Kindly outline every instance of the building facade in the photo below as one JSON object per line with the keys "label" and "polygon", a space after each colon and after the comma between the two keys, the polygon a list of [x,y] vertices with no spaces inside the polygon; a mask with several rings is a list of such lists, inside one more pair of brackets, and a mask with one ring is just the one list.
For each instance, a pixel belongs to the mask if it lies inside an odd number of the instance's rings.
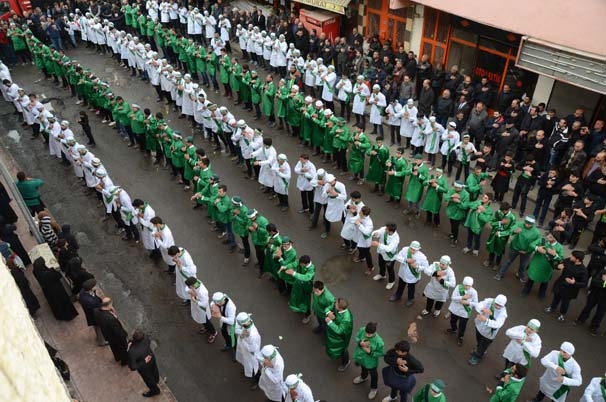
{"label": "building facade", "polygon": [[450,2],[435,0],[368,0],[362,15],[365,15],[365,36],[378,35],[381,41],[389,40],[396,46],[403,43],[405,49],[414,51],[419,57],[426,53],[434,67],[442,66],[447,72],[452,65],[458,65],[460,72],[471,75],[475,82],[484,77],[489,80],[494,91],[498,93],[506,83],[519,95],[527,93],[535,104],[542,102],[564,113],[581,105],[592,120],[606,118],[606,45],[601,39],[601,27],[606,16],[606,2],[599,0],[589,0],[580,5],[558,1],[548,4],[534,0],[525,1],[524,7],[514,7],[512,3],[491,1],[465,0]]}

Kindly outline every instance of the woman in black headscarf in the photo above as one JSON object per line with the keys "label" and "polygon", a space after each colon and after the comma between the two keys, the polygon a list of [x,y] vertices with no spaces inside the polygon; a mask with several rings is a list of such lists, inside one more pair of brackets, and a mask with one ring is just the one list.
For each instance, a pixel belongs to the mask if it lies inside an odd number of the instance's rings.
{"label": "woman in black headscarf", "polygon": [[79,294],[82,288],[83,283],[89,279],[95,278],[91,273],[90,273],[82,266],[82,262],[81,258],[76,256],[70,259],[67,264],[67,269],[65,272],[68,277],[72,282],[72,294],[75,295]]}
{"label": "woman in black headscarf", "polygon": [[34,317],[37,311],[40,307],[39,301],[31,289],[29,282],[26,276],[24,271],[16,266],[12,261],[8,260],[7,264],[18,288],[19,288],[20,292],[28,310],[31,316]]}
{"label": "woman in black headscarf", "polygon": [[78,313],[73,305],[70,297],[63,286],[61,273],[56,270],[47,267],[43,258],[39,257],[33,262],[33,271],[34,275],[41,287],[49,305],[56,319],[65,321],[69,321],[76,317]]}
{"label": "woman in black headscarf", "polygon": [[5,224],[0,234],[0,238],[11,245],[11,249],[20,257],[22,261],[25,266],[28,266],[32,263],[27,252],[21,242],[18,236],[15,232],[16,226],[12,224]]}
{"label": "woman in black headscarf", "polygon": [[4,218],[2,222],[12,224],[18,221],[18,217],[10,204],[11,199],[4,185],[0,181],[0,216]]}

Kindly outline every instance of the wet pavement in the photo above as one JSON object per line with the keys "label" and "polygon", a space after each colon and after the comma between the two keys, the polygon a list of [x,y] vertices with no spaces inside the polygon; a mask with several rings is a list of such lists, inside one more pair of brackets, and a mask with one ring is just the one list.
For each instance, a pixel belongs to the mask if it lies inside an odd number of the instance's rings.
{"label": "wet pavement", "polygon": [[[43,200],[61,223],[70,223],[82,246],[81,255],[108,295],[112,296],[123,320],[130,328],[141,325],[154,339],[161,372],[179,401],[263,401],[261,391],[250,391],[231,355],[219,352],[221,339],[209,346],[189,316],[189,309],[180,306],[170,277],[163,273],[165,267],[148,259],[141,247],[125,244],[115,233],[113,221],[102,222],[103,212],[93,197],[87,197],[73,173],[48,156],[48,150],[41,141],[32,141],[15,118],[9,105],[3,104],[0,109],[2,131],[16,130],[17,134],[1,137],[0,142],[30,176],[44,178]],[[259,280],[253,267],[241,268],[241,255],[228,253],[214,232],[209,231],[204,211],[192,211],[188,193],[170,179],[168,171],[153,165],[136,150],[127,147],[115,131],[91,116],[91,124],[98,146],[91,151],[102,160],[115,184],[124,187],[132,197],[145,199],[169,225],[178,245],[188,249],[197,265],[199,276],[211,292],[221,290],[231,296],[240,311],[252,312],[264,343],[278,345],[285,360],[285,374],[302,372],[316,399],[343,402],[365,401],[369,385],[354,386],[351,381],[360,371],[352,364],[346,373],[339,373],[325,354],[320,339],[288,309],[287,302],[266,279]],[[404,337],[409,323],[417,320],[420,340],[411,350],[425,365],[426,373],[416,378],[419,385],[436,377],[445,379],[449,401],[488,401],[485,385],[494,385],[494,377],[503,367],[501,355],[507,341],[502,330],[480,366],[472,367],[467,364],[468,354],[473,346],[473,324],[469,325],[463,347],[457,347],[455,340],[443,334],[449,323],[442,317],[417,319],[425,301],[421,295],[426,279],[418,286],[416,303],[408,309],[401,303],[387,303],[391,292],[384,289],[385,282],[374,282],[364,275],[364,264],[356,264],[339,249],[340,225],[335,225],[328,239],[320,239],[321,228],[308,231],[309,220],[298,212],[300,201],[293,179],[290,194],[291,210],[283,214],[260,192],[256,182],[244,180],[241,172],[225,155],[211,155],[213,168],[227,186],[229,195],[240,195],[247,206],[256,208],[279,228],[280,232],[291,237],[300,255],[309,253],[318,268],[316,278],[325,280],[334,294],[349,299],[356,330],[370,320],[379,322],[378,330],[388,347]],[[502,292],[509,297],[506,328],[524,323],[535,317],[542,321],[543,354],[559,346],[563,340],[572,340],[577,346],[576,356],[582,367],[585,381],[604,372],[604,364],[594,357],[595,351],[604,350],[604,337],[590,338],[587,327],[574,327],[570,324],[584,304],[584,293],[573,303],[565,324],[542,312],[546,302],[538,300],[534,294],[525,299],[518,297],[522,285],[513,277],[513,267],[501,282],[493,281],[494,272],[481,267],[485,252],[476,257],[461,254],[460,248],[450,248],[447,238],[448,223],[445,216],[441,230],[431,230],[415,219],[410,221],[370,192],[370,188],[344,181],[348,191],[361,190],[364,202],[371,207],[375,228],[390,220],[397,222],[402,246],[418,239],[431,262],[446,254],[451,255],[458,282],[466,275],[474,276],[481,299]],[[113,92],[141,105],[164,113],[172,127],[187,135],[190,131],[185,122],[155,101],[155,93],[149,85],[130,77],[109,58],[81,49],[69,53],[110,83]],[[54,86],[31,66],[13,72],[14,80],[31,92],[63,100],[55,103],[61,117],[72,121],[72,128],[81,142],[86,142],[76,122],[76,116],[80,110],[68,93]],[[209,92],[209,97],[273,137],[277,152],[288,154],[292,169],[302,149],[286,132],[267,128],[263,122],[254,122],[251,115],[218,94]],[[531,370],[520,400],[530,398],[537,391],[540,365],[537,361]],[[196,133],[196,144],[210,152],[211,146]],[[387,394],[387,390],[381,383],[377,401]],[[580,390],[573,390],[569,399],[579,399]],[[312,158],[317,167],[331,168]]]}

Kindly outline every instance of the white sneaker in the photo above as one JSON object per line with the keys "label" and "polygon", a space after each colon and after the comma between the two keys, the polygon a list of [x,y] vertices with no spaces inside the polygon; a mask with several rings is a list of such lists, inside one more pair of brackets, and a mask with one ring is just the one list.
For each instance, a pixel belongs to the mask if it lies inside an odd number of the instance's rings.
{"label": "white sneaker", "polygon": [[369,377],[363,378],[360,376],[358,376],[354,378],[353,381],[354,384],[359,384],[363,383],[367,381]]}
{"label": "white sneaker", "polygon": [[429,311],[425,309],[423,309],[421,313],[421,315],[422,315],[424,316],[429,314]]}
{"label": "white sneaker", "polygon": [[378,274],[376,274],[372,279],[375,281],[379,281],[384,279],[385,277],[385,276]]}
{"label": "white sneaker", "polygon": [[476,257],[479,255],[479,250],[473,250],[472,254],[475,258]]}
{"label": "white sneaker", "polygon": [[387,396],[381,400],[383,401],[381,402],[392,402],[397,400],[397,398],[390,398],[392,397],[388,395],[389,396]]}
{"label": "white sneaker", "polygon": [[377,389],[372,389],[369,391],[368,398],[370,400],[371,400],[375,398],[377,394]]}
{"label": "white sneaker", "polygon": [[436,317],[438,317],[440,315],[441,311],[440,310],[436,310],[433,312],[433,316]]}
{"label": "white sneaker", "polygon": [[388,283],[385,287],[387,290],[391,290],[394,287],[395,283],[396,282],[392,282]]}
{"label": "white sneaker", "polygon": [[463,254],[468,254],[471,250],[470,248],[466,247],[462,249]]}

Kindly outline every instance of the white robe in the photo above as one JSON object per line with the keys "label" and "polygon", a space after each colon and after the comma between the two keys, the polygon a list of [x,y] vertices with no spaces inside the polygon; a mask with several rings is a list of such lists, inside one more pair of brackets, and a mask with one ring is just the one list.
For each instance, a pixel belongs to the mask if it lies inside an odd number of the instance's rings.
{"label": "white robe", "polygon": [[274,181],[273,188],[276,193],[283,195],[288,195],[289,184],[291,177],[291,169],[287,161],[284,161],[281,166],[277,161],[272,165],[272,170],[274,173]]}
{"label": "white robe", "polygon": [[546,369],[539,381],[540,385],[540,391],[544,393],[547,397],[552,399],[553,402],[565,402],[568,393],[565,393],[557,399],[553,398],[553,394],[563,385],[566,385],[570,387],[579,387],[582,383],[581,369],[579,365],[573,357],[564,362],[564,368],[566,373],[561,384],[557,379],[559,375],[556,370],[558,363],[560,352],[559,350],[553,350],[541,359],[541,363]]}
{"label": "white robe", "polygon": [[354,227],[355,229],[352,241],[356,242],[358,247],[366,248],[370,247],[372,240],[372,234],[374,227],[372,219],[369,216],[362,218],[360,224],[356,226],[355,222],[360,218],[359,214],[357,217],[353,217],[349,219],[354,219]]}
{"label": "white robe", "polygon": [[[506,359],[514,363],[527,366],[529,362],[528,362],[524,352],[525,351],[529,354],[531,358],[537,358],[541,352],[542,342],[540,336],[535,333],[529,336],[526,332],[526,325],[518,325],[507,330],[505,334],[511,339],[504,351],[503,356]],[[516,341],[521,339],[524,342],[521,344]]]}
{"label": "white robe", "polygon": [[334,96],[335,88],[334,88],[337,77],[336,72],[330,72],[325,75],[325,79],[323,79],[323,88],[321,97],[324,101],[328,102],[332,102]]}
{"label": "white robe", "polygon": [[51,156],[55,156],[59,159],[61,159],[61,145],[59,136],[61,133],[61,127],[59,123],[55,121],[49,128],[48,133],[49,131],[49,152]]}
{"label": "white robe", "polygon": [[410,268],[407,262],[408,254],[409,247],[403,247],[400,251],[396,256],[395,260],[401,263],[399,268],[398,275],[405,283],[412,284],[417,283],[419,280],[422,272],[426,270],[429,264],[426,256],[420,251],[417,251],[410,257],[416,261],[416,266],[415,270],[418,272],[418,276],[414,275],[411,266]]}
{"label": "white robe", "polygon": [[[348,240],[353,240],[356,232],[356,227],[355,222],[359,215],[361,208],[366,205],[361,201],[356,204],[352,201],[354,200],[350,199],[345,203],[343,211],[345,218],[342,229],[340,235],[343,239]],[[349,208],[351,205],[355,205],[356,209],[356,215],[353,215]]]}
{"label": "white robe", "polygon": [[603,395],[601,388],[601,384],[605,377],[596,377],[591,380],[589,384],[586,388],[581,398],[580,402],[606,402],[606,400]]}
{"label": "white robe", "polygon": [[387,105],[385,96],[380,92],[378,93],[372,93],[369,97],[367,102],[371,105],[370,110],[370,118],[369,120],[371,124],[378,124],[378,125],[382,124],[382,111]]}
{"label": "white robe", "polygon": [[443,131],[441,139],[442,140],[442,144],[440,148],[440,153],[446,157],[450,152],[456,148],[460,141],[460,134],[455,130],[446,130]]}
{"label": "white robe", "polygon": [[87,151],[85,154],[80,156],[81,163],[83,167],[83,171],[86,184],[88,188],[94,187],[96,180],[94,176],[94,172],[95,168],[91,163],[95,156],[90,152]]}
{"label": "white robe", "polygon": [[132,204],[131,198],[127,192],[122,188],[119,194],[120,207],[120,211],[121,217],[125,224],[129,226],[138,224],[138,220],[135,209]]}
{"label": "white robe", "polygon": [[390,103],[386,108],[385,111],[388,117],[387,121],[390,126],[401,126],[401,123],[402,119],[400,113],[402,109],[402,106],[398,103],[394,104],[396,105]]}
{"label": "white robe", "polygon": [[322,196],[327,199],[327,203],[325,213],[325,219],[329,222],[336,222],[341,221],[343,214],[345,206],[345,200],[347,197],[346,189],[344,184],[338,181],[337,181],[334,187],[335,191],[337,192],[337,196],[329,196],[328,190],[331,185],[330,183],[326,183],[323,187],[322,192]]}
{"label": "white robe", "polygon": [[[295,166],[294,170],[297,175],[297,181],[296,185],[298,190],[303,191],[312,191],[314,188],[312,184],[312,180],[316,177],[316,168],[314,164],[310,161],[303,163],[300,160]],[[308,170],[304,172],[301,170],[304,168]]]}
{"label": "white robe", "polygon": [[199,324],[203,324],[210,320],[211,316],[210,314],[209,301],[209,293],[207,289],[201,281],[199,287],[195,289],[195,299],[190,295],[191,299],[190,310],[191,316],[194,321]]}
{"label": "white robe", "polygon": [[261,345],[261,337],[254,323],[248,328],[244,328],[236,322],[235,333],[237,337],[236,360],[243,366],[244,374],[247,378],[253,377],[259,369],[259,362],[257,359],[257,354],[259,353]]}
{"label": "white robe", "polygon": [[[283,381],[284,361],[279,352],[276,352],[276,356],[273,358],[272,363],[274,367],[263,367],[259,381],[259,388],[264,391],[266,397],[273,401],[281,401],[283,394]],[[259,360],[263,360],[262,356]]]}
{"label": "white robe", "polygon": [[507,317],[506,307],[502,307],[499,309],[494,308],[494,314],[492,319],[488,318],[485,322],[478,319],[479,315],[483,316],[482,309],[490,309],[494,299],[488,298],[478,303],[474,306],[478,314],[475,320],[475,325],[478,332],[483,336],[489,339],[495,339],[499,330],[503,325]]}
{"label": "white robe", "polygon": [[274,183],[274,179],[275,173],[272,168],[277,159],[277,154],[275,149],[272,145],[268,148],[263,146],[251,154],[258,161],[260,166],[259,177],[258,179],[259,183],[267,187],[273,187]]}
{"label": "white robe", "polygon": [[[174,239],[172,233],[170,229],[166,224],[163,229],[159,229],[155,227],[152,235],[154,242],[155,246],[159,249],[163,259],[166,264],[170,266],[174,265],[174,261],[172,259],[168,254],[168,248],[175,245]],[[162,235],[158,238],[154,237],[155,233],[159,233],[158,232]]]}
{"label": "white robe", "polygon": [[312,392],[309,386],[300,380],[295,390],[297,395],[296,400],[293,400],[290,395],[290,391],[285,388],[285,402],[315,402]]}
{"label": "white robe", "polygon": [[424,295],[428,298],[432,299],[435,301],[445,302],[447,300],[449,289],[456,285],[456,281],[453,269],[450,267],[446,267],[446,276],[443,276],[444,281],[444,285],[440,284],[437,279],[437,277],[432,276],[434,272],[440,269],[438,261],[428,265],[424,271],[425,274],[430,277],[430,280],[427,284],[424,290]]}
{"label": "white robe", "polygon": [[414,128],[411,141],[411,144],[416,147],[424,147],[426,138],[428,132],[429,124],[429,120],[424,117],[422,122],[419,126],[418,120],[413,123]]}
{"label": "white robe", "polygon": [[[152,234],[154,230],[154,225],[150,222],[152,218],[156,216],[156,214],[152,207],[148,205],[145,205],[141,215],[138,216],[138,220],[142,227],[141,238],[143,245],[146,250],[155,250],[155,243]],[[142,212],[139,210],[139,215]]]}
{"label": "white robe", "polygon": [[354,114],[363,115],[365,111],[367,98],[370,96],[370,90],[365,83],[358,84],[357,81],[353,88],[353,96],[352,111]]}
{"label": "white robe", "polygon": [[384,226],[374,231],[373,231],[372,235],[379,244],[377,247],[377,254],[381,255],[385,261],[394,261],[396,257],[400,239],[399,235],[397,231],[390,235],[387,232],[387,237],[385,237],[387,230],[385,226]]}
{"label": "white robe", "polygon": [[187,116],[194,116],[194,106],[197,97],[195,93],[194,94],[193,82],[186,83],[184,80],[184,88],[182,100],[182,113]]}
{"label": "white robe", "polygon": [[347,101],[348,97],[351,95],[353,88],[351,81],[349,79],[345,79],[345,80],[342,79],[337,83],[336,88],[338,90],[337,95],[337,99],[341,101]]}
{"label": "white robe", "polygon": [[[473,310],[473,306],[478,302],[478,295],[477,291],[473,288],[464,291],[464,295],[460,295],[459,287],[464,285],[457,285],[453,290],[450,299],[451,301],[448,310],[453,314],[459,317],[465,318],[469,319]],[[466,300],[468,300],[471,303],[468,305],[471,309],[469,313],[466,311],[464,305],[460,302],[463,300],[462,297],[468,294],[472,296]]]}
{"label": "white robe", "polygon": [[417,116],[418,110],[415,106],[410,107],[406,104],[397,116],[402,118],[400,128],[400,135],[404,137],[411,138],[413,134],[414,128],[414,124],[417,120]]}
{"label": "white robe", "polygon": [[440,146],[440,142],[444,129],[441,125],[436,122],[428,125],[426,138],[425,145],[425,152],[429,154],[437,154],[439,150]]}
{"label": "white robe", "polygon": [[190,298],[188,288],[185,283],[185,280],[191,276],[196,277],[197,273],[197,268],[189,252],[183,248],[179,248],[180,254],[177,256],[178,260],[176,268],[175,283],[177,296],[183,300],[189,300]]}

